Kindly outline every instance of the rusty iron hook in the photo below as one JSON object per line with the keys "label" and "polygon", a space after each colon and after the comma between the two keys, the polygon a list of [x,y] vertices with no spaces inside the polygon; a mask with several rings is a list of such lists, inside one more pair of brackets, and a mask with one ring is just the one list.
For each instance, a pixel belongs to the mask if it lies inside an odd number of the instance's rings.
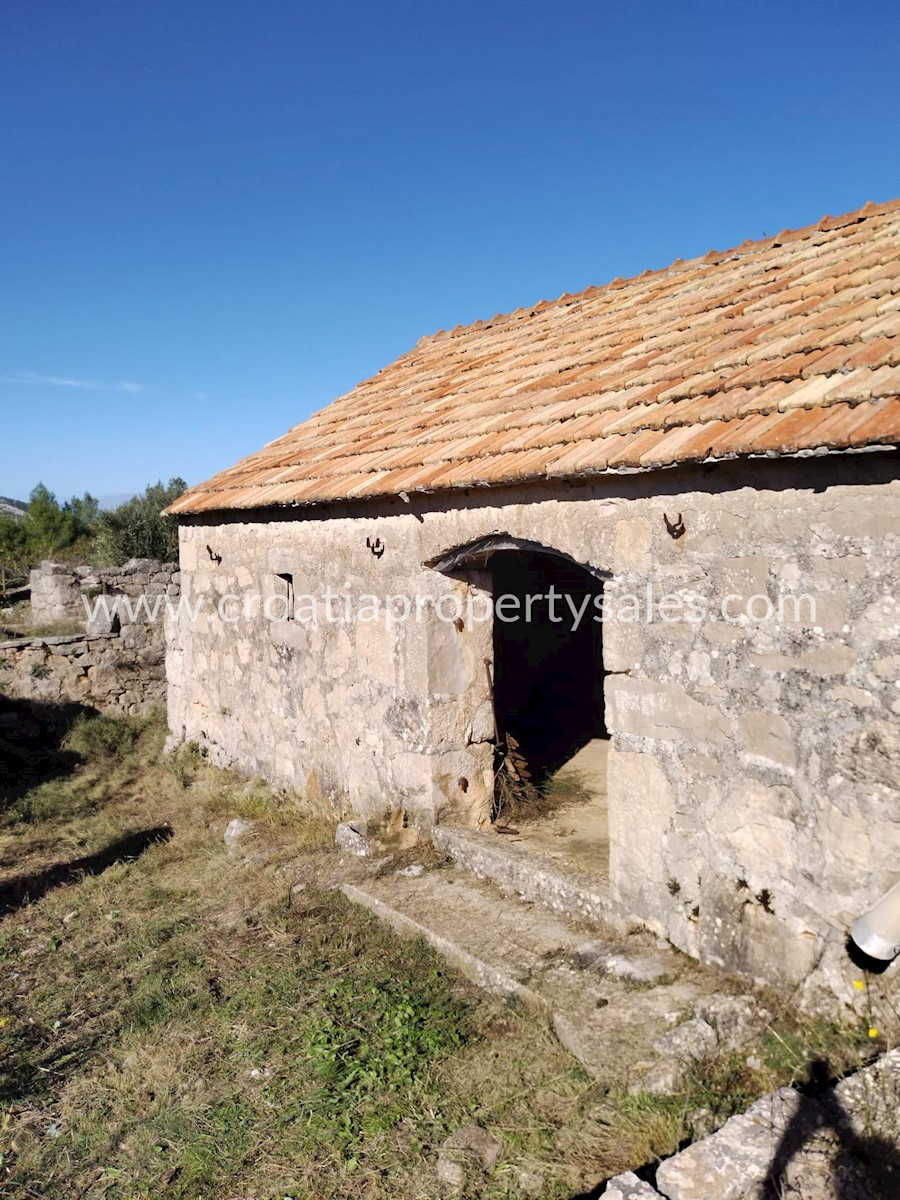
{"label": "rusty iron hook", "polygon": [[676,540],[682,537],[686,531],[681,512],[674,521],[670,520],[667,514],[663,512],[664,521],[668,532],[671,537]]}

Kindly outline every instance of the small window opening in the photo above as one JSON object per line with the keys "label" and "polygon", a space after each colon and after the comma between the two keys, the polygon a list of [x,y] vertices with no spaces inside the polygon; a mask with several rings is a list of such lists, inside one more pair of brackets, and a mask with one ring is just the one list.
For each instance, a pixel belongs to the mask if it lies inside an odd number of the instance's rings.
{"label": "small window opening", "polygon": [[285,600],[285,619],[289,621],[294,619],[294,592],[293,575],[290,573],[278,573],[277,578],[281,580],[283,584],[283,588],[280,594],[284,596]]}

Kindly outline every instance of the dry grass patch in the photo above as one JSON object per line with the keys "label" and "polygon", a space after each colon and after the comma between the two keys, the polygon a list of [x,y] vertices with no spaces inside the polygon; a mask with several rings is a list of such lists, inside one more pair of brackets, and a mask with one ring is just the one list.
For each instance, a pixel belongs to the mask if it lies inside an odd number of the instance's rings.
{"label": "dry grass patch", "polygon": [[[616,1172],[669,1153],[688,1132],[691,1110],[714,1104],[722,1117],[775,1085],[800,1077],[825,1046],[848,1062],[857,1052],[856,1033],[784,1012],[754,1067],[737,1058],[704,1066],[677,1097],[634,1097],[605,1089],[587,1077],[538,1019],[481,993],[448,969],[425,944],[402,940],[325,885],[335,869],[332,813],[211,767],[194,748],[162,759],[162,720],[124,721],[96,717],[76,722],[43,749],[53,765],[28,788],[8,778],[0,791],[0,873],[37,874],[51,865],[96,853],[125,833],[170,823],[175,836],[101,872],[48,890],[42,899],[0,918],[0,1197],[65,1200],[254,1197],[425,1200],[440,1194],[433,1169],[437,1148],[447,1135],[465,1122],[479,1121],[503,1141],[503,1158],[488,1177],[471,1177],[468,1196],[524,1197],[538,1176],[541,1198],[570,1197]],[[257,839],[230,856],[219,833],[227,819],[239,815],[255,820]],[[291,897],[291,883],[299,878],[307,888]]]}
{"label": "dry grass patch", "polygon": [[0,597],[0,608],[3,608],[3,616],[0,620],[0,641],[28,638],[84,634],[84,623],[76,620],[54,622],[41,624],[33,622],[31,604],[29,600],[23,600],[9,606],[4,607]]}

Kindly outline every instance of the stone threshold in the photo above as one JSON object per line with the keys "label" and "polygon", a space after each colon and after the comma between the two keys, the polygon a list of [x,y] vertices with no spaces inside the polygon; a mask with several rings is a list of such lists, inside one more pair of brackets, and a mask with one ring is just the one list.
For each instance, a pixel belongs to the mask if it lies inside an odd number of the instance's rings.
{"label": "stone threshold", "polygon": [[519,845],[504,835],[492,831],[482,832],[438,825],[432,830],[432,839],[436,847],[464,869],[479,878],[491,883],[506,895],[540,905],[552,912],[579,920],[605,924],[624,934],[627,924],[616,910],[602,881],[536,852],[533,848]]}

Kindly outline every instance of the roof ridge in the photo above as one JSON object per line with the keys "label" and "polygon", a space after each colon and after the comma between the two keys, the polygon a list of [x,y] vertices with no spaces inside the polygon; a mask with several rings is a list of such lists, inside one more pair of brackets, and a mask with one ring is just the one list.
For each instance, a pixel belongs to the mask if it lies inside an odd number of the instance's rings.
{"label": "roof ridge", "polygon": [[533,305],[525,306],[485,319],[478,319],[466,325],[460,324],[449,330],[441,329],[432,334],[423,335],[412,349],[401,355],[400,360],[412,356],[424,346],[440,342],[515,319],[519,320],[561,305],[571,305],[610,291],[617,291],[654,276],[662,275],[676,268],[685,269],[702,262],[713,265],[741,254],[756,253],[779,246],[788,241],[799,241],[818,232],[828,232],[896,211],[900,208],[900,198],[879,203],[870,200],[858,209],[833,217],[826,214],[817,222],[793,230],[785,228],[779,234],[758,239],[747,239],[738,245],[722,250],[711,249],[704,254],[688,259],[677,258],[665,267],[653,269],[648,268],[636,275],[624,278],[618,276],[604,284],[591,285],[577,293],[564,293],[554,300],[542,299]]}

